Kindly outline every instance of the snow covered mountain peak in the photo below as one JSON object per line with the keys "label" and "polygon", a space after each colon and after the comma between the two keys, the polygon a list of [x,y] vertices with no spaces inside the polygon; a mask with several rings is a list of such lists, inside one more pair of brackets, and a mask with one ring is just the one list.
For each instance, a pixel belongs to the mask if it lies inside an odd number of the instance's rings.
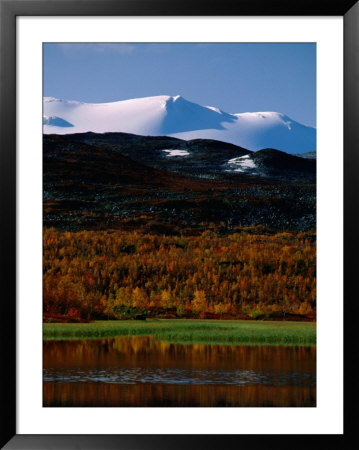
{"label": "snow covered mountain peak", "polygon": [[187,140],[199,138],[212,139],[232,143],[251,150],[259,150],[263,148],[274,148],[290,153],[302,153],[316,150],[316,130],[296,122],[284,114],[276,112],[251,112],[230,114],[212,106],[203,106],[189,101],[179,95],[173,96],[162,95],[149,97],[138,98],[107,103],[87,103],[71,100],[64,100],[51,97],[44,97],[44,134],[58,134],[79,133],[91,131],[96,133],[113,132],[123,132],[141,135],[161,136],[165,135],[172,136]]}

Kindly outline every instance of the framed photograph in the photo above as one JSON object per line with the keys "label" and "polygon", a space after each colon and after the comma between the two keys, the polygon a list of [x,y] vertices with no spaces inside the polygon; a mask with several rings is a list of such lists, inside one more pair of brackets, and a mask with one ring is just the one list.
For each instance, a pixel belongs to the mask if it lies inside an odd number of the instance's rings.
{"label": "framed photograph", "polygon": [[354,427],[354,418],[345,413],[351,402],[350,390],[355,372],[353,353],[354,285],[357,274],[354,256],[358,222],[355,193],[358,165],[358,70],[357,51],[359,8],[355,0],[333,5],[258,1],[247,3],[212,5],[157,1],[1,1],[1,97],[0,102],[2,210],[4,313],[2,361],[6,378],[2,388],[4,416],[1,444],[6,448],[217,448],[222,445],[275,445],[279,447],[297,442],[310,448],[325,440],[328,448],[344,447]]}

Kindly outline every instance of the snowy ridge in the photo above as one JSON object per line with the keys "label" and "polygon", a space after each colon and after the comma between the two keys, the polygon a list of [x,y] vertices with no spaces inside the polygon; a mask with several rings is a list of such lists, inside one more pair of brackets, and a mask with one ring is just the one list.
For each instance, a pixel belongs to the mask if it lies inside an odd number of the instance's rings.
{"label": "snowy ridge", "polygon": [[43,125],[47,125],[61,127],[73,127],[73,125],[65,120],[56,116],[48,116],[44,115],[43,118]]}
{"label": "snowy ridge", "polygon": [[50,97],[44,97],[44,134],[58,134],[81,133],[91,131],[96,133],[113,132],[123,132],[141,135],[158,136],[171,136],[186,140],[201,138],[217,140],[232,143],[251,150],[259,150],[263,148],[275,148],[286,152],[299,154],[316,150],[316,132],[314,128],[303,125],[280,113],[274,112],[252,112],[230,114],[211,106],[202,106],[191,102],[178,95],[174,97],[164,95],[105,103],[86,103],[70,100],[63,100]]}

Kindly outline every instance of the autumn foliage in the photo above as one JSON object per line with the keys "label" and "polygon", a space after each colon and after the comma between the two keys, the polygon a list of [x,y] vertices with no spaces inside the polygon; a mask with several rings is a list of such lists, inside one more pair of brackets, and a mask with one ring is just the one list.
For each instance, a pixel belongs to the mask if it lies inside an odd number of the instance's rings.
{"label": "autumn foliage", "polygon": [[199,236],[163,236],[130,232],[99,232],[93,231],[67,232],[44,229],[43,285],[44,314],[59,314],[87,319],[106,318],[128,318],[138,313],[149,316],[196,317],[238,317],[259,318],[290,314],[310,315],[315,313],[316,293],[316,258],[315,235],[310,233],[297,234],[255,235],[237,233],[225,236],[219,236],[212,232],[205,232]]}

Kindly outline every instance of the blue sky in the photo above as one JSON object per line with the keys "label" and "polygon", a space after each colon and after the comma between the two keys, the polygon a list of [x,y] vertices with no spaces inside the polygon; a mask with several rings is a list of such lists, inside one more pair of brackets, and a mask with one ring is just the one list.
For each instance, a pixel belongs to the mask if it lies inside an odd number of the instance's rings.
{"label": "blue sky", "polygon": [[267,44],[139,44],[130,43],[114,44],[56,44],[44,44],[44,95],[87,102],[106,102],[158,95],[181,95],[188,100],[203,105],[218,107],[226,112],[235,113],[254,111],[275,111],[285,113],[293,119],[310,126],[316,126],[316,45],[309,43]]}

